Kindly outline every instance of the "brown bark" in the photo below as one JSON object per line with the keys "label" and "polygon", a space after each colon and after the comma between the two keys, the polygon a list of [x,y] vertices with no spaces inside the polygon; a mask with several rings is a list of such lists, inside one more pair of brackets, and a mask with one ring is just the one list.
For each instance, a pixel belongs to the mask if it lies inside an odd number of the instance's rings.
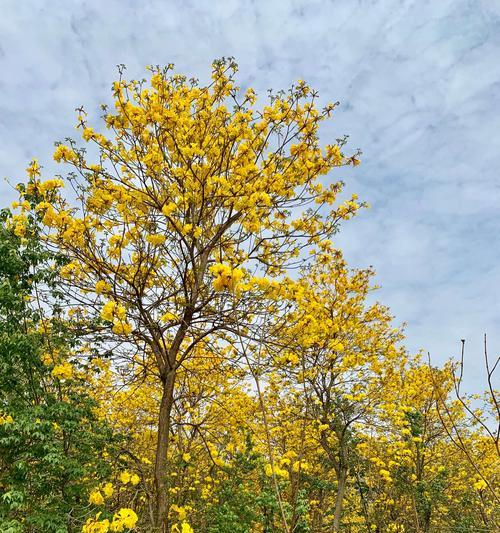
{"label": "brown bark", "polygon": [[349,468],[349,460],[346,441],[346,433],[347,427],[344,427],[340,433],[337,432],[337,436],[339,441],[339,452],[337,456],[328,443],[326,431],[322,431],[320,440],[321,444],[332,464],[336,474],[338,485],[335,500],[335,506],[333,526],[333,531],[338,532],[340,527],[340,523],[344,500]]}
{"label": "brown bark", "polygon": [[335,506],[333,528],[333,532],[338,532],[340,527],[340,523],[344,500],[345,491],[347,482],[347,477],[348,471],[346,467],[341,467],[338,472],[338,484],[336,496],[335,501]]}
{"label": "brown bark", "polygon": [[167,484],[168,466],[168,455],[171,414],[174,399],[175,369],[168,373],[164,382],[158,420],[158,429],[156,459],[154,476],[155,480],[156,504],[156,515],[155,517],[157,530],[164,533],[168,532],[168,488]]}

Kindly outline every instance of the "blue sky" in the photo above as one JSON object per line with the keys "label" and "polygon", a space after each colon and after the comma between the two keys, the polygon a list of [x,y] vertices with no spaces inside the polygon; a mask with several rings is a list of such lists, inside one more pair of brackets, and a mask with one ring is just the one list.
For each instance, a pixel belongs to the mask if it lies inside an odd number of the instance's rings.
{"label": "blue sky", "polygon": [[[239,63],[241,84],[254,86],[263,95],[268,88],[285,88],[301,77],[317,89],[324,101],[340,101],[342,105],[330,125],[323,132],[324,143],[348,133],[351,147],[363,149],[362,166],[335,174],[346,181],[348,193],[355,192],[373,207],[345,224],[337,240],[353,267],[372,265],[377,269],[378,299],[390,306],[398,322],[407,322],[407,346],[412,352],[424,347],[437,362],[458,354],[461,338],[466,338],[471,384],[479,383],[483,333],[488,333],[490,353],[500,352],[500,60],[500,2],[496,0],[336,0],[332,1],[264,0],[186,1],[3,0],[0,24],[0,158],[2,175],[18,182],[29,159],[36,156],[49,174],[56,171],[51,160],[53,142],[74,135],[74,108],[82,104],[96,120],[99,115],[98,103],[110,101],[110,85],[116,76],[115,64],[126,63],[129,77],[143,77],[145,65],[175,63],[178,71],[204,79],[214,58],[233,55]],[[11,189],[3,180],[0,184],[2,205],[15,198]]]}

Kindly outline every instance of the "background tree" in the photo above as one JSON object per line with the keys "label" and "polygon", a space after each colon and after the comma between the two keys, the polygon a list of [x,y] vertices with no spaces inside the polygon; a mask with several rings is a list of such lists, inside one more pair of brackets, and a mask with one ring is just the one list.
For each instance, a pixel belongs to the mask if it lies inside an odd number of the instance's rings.
{"label": "background tree", "polygon": [[500,464],[500,414],[499,391],[494,384],[500,361],[500,355],[492,359],[488,353],[487,338],[485,333],[483,358],[485,375],[484,391],[478,394],[467,394],[463,391],[465,340],[461,340],[462,346],[460,360],[449,369],[450,380],[452,384],[452,392],[456,402],[453,402],[444,394],[438,383],[434,383],[434,392],[435,406],[440,422],[452,445],[458,450],[460,455],[467,463],[475,480],[474,487],[480,498],[480,515],[484,526],[498,528],[499,524],[498,512],[491,512],[492,508],[500,508],[499,480]]}
{"label": "background tree", "polygon": [[[357,428],[361,425],[368,426],[376,422],[380,405],[386,401],[385,391],[391,390],[391,385],[405,361],[405,353],[397,344],[402,338],[401,332],[391,324],[392,318],[386,308],[377,303],[368,306],[367,298],[371,289],[370,280],[373,273],[369,270],[349,271],[342,255],[325,240],[312,265],[304,271],[293,294],[295,308],[287,314],[286,326],[280,329],[282,343],[275,356],[278,373],[284,378],[279,388],[287,393],[286,404],[293,404],[289,397],[297,398],[295,405],[296,426],[305,425],[303,433],[310,435],[313,444],[306,456],[313,451],[322,457],[323,468],[318,470],[318,459],[311,458],[310,462],[316,463],[316,475],[331,484],[330,495],[322,494],[323,506],[316,525],[319,531],[325,528],[339,531],[344,501],[350,475],[354,478],[354,468],[357,458]],[[305,453],[298,445],[295,451],[298,457]],[[325,516],[333,516],[332,520],[323,521]],[[280,425],[284,430],[285,424],[280,420]],[[329,475],[333,469],[334,479]],[[303,437],[296,442],[305,442]]]}
{"label": "background tree", "polygon": [[[109,475],[110,469],[102,457],[103,452],[112,450],[117,441],[111,431],[96,416],[93,411],[97,404],[91,399],[84,378],[86,368],[70,363],[79,343],[59,315],[61,302],[50,261],[55,259],[42,247],[37,234],[36,218],[30,217],[22,225],[5,209],[0,215],[0,491],[0,527],[2,531],[49,532],[77,531],[88,511],[88,489],[95,483]],[[52,297],[50,306],[41,303],[42,292]]]}

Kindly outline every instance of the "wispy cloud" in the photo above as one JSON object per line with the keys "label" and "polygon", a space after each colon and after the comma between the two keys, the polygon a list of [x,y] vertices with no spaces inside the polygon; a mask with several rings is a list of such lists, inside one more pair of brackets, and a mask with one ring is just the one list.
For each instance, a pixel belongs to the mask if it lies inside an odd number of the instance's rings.
{"label": "wispy cloud", "polygon": [[[0,24],[0,117],[2,174],[16,182],[30,157],[37,156],[49,172],[55,172],[50,156],[53,141],[73,135],[74,108],[82,103],[97,119],[99,102],[109,99],[109,85],[116,75],[115,64],[126,63],[130,77],[143,77],[145,64],[176,63],[180,71],[204,78],[213,58],[233,54],[240,64],[242,82],[260,89],[287,87],[299,78],[307,79],[325,99],[343,102],[332,124],[323,133],[325,141],[348,132],[352,148],[363,148],[363,164],[354,171],[341,172],[350,192],[358,192],[373,208],[345,225],[338,239],[353,266],[374,265],[378,271],[379,299],[391,307],[398,320],[407,322],[408,346],[413,350],[423,347],[440,361],[458,352],[460,337],[470,340],[470,361],[480,361],[482,332],[489,332],[492,351],[500,349],[500,216],[500,116],[500,6],[496,0],[384,1],[217,1],[72,1],[3,0]],[[2,204],[15,196],[6,184],[1,184]]]}

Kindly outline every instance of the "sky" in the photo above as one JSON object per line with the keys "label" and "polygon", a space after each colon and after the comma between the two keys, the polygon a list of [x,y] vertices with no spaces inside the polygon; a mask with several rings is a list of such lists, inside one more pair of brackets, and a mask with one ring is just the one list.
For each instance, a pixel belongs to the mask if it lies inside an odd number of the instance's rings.
{"label": "sky", "polygon": [[[52,160],[53,142],[75,134],[75,107],[85,105],[91,123],[100,117],[99,104],[111,100],[110,85],[117,75],[116,64],[126,64],[129,78],[144,78],[146,65],[175,63],[177,71],[206,80],[213,58],[235,56],[240,68],[240,85],[251,85],[264,96],[268,88],[281,89],[302,78],[319,91],[322,102],[341,101],[334,118],[320,135],[324,144],[348,133],[350,148],[363,150],[362,164],[354,169],[336,169],[333,178],[345,180],[348,194],[355,192],[372,207],[343,225],[336,241],[353,267],[373,266],[377,272],[377,299],[391,308],[397,324],[406,323],[407,347],[413,353],[423,348],[437,364],[460,353],[460,339],[466,339],[466,376],[471,389],[482,385],[483,334],[487,333],[490,356],[500,353],[500,0],[220,0],[141,0],[2,0],[0,24],[0,174],[14,184],[23,179],[29,159],[36,156],[48,174],[57,172]],[[4,179],[0,183],[0,198],[2,207],[15,198],[12,188]]]}

